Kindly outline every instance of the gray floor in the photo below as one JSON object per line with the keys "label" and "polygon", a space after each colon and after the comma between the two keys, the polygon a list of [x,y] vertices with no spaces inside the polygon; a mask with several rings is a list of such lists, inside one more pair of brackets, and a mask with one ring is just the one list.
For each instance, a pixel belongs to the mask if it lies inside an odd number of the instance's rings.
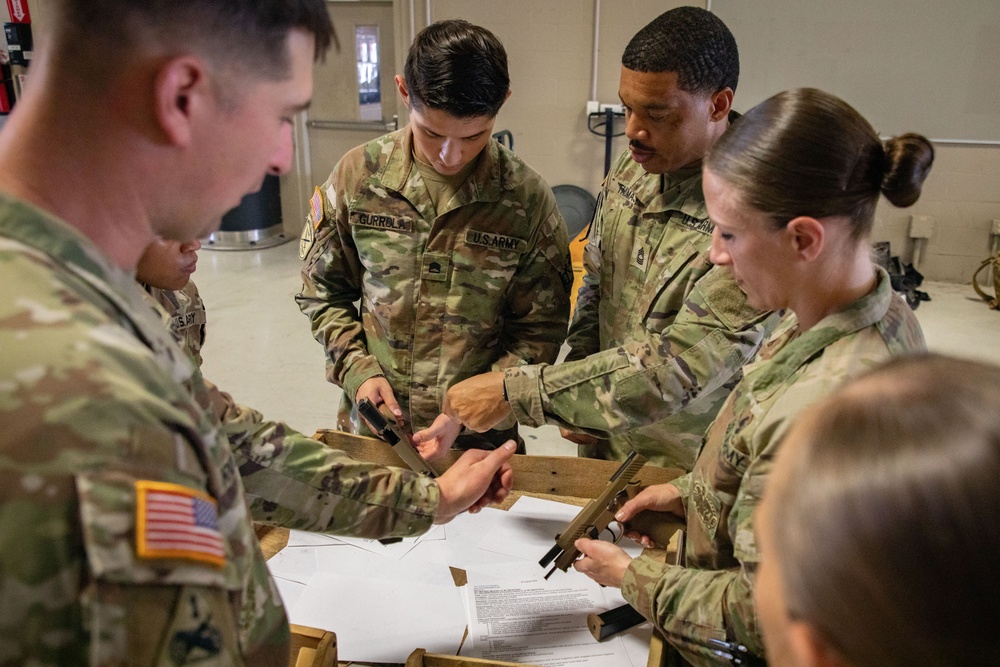
{"label": "gray floor", "polygon": [[[208,337],[203,353],[205,375],[243,403],[261,410],[269,419],[280,420],[305,433],[333,427],[341,390],[324,379],[324,358],[320,346],[311,336],[307,318],[299,312],[293,298],[301,286],[297,242],[267,249],[243,251],[201,251],[196,280],[208,310]],[[933,299],[920,305],[916,312],[932,350],[1000,363],[1000,312],[987,309],[968,285],[925,283],[923,287]],[[556,428],[528,429],[525,437],[529,454],[575,455],[575,445],[561,438]]]}

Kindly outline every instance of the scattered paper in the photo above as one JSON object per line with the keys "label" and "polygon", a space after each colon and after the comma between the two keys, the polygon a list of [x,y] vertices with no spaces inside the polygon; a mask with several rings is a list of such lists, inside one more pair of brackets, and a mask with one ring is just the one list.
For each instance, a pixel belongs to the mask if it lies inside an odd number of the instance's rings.
{"label": "scattered paper", "polygon": [[462,513],[444,526],[447,537],[443,540],[424,540],[406,555],[406,561],[417,559],[449,566],[464,570],[471,567],[519,561],[519,559],[501,554],[480,549],[477,545],[496,523],[505,519],[508,513],[494,508],[484,508],[481,512],[474,514]]}
{"label": "scattered paper", "polygon": [[467,573],[469,584],[465,587],[470,610],[469,647],[462,652],[476,658],[515,662],[526,662],[546,667],[586,664],[590,667],[618,667],[631,662],[625,647],[618,636],[599,644],[588,631],[586,618],[589,613],[606,608],[607,602],[600,586],[585,576],[573,573],[556,581],[546,581],[524,570],[524,576],[517,577],[517,568],[498,568],[493,572],[477,569]]}
{"label": "scattered paper", "polygon": [[267,567],[273,576],[305,585],[318,570],[316,553],[320,550],[315,547],[298,547],[296,548],[286,548],[280,551],[267,561]]}
{"label": "scattered paper", "polygon": [[321,572],[313,577],[290,612],[290,622],[333,631],[338,635],[338,660],[403,663],[416,647],[420,647],[432,652],[456,655],[466,627],[466,619],[460,590],[452,583],[445,585],[406,583],[394,580],[337,575]]}

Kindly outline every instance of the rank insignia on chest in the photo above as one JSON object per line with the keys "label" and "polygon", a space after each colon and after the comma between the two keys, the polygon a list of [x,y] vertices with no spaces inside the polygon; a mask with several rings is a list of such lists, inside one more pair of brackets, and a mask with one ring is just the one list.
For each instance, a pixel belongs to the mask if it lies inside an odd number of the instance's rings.
{"label": "rank insignia on chest", "polygon": [[425,252],[422,258],[422,269],[421,273],[422,279],[437,282],[447,282],[450,268],[450,256],[446,253],[429,253]]}
{"label": "rank insignia on chest", "polygon": [[634,251],[630,263],[632,266],[640,271],[645,272],[647,268],[649,253],[649,248],[646,244],[638,246]]}
{"label": "rank insignia on chest", "polygon": [[147,480],[140,480],[135,482],[136,500],[136,548],[138,557],[143,560],[176,559],[197,561],[220,567],[227,561],[223,537],[219,529],[216,500],[204,493],[181,485]]}

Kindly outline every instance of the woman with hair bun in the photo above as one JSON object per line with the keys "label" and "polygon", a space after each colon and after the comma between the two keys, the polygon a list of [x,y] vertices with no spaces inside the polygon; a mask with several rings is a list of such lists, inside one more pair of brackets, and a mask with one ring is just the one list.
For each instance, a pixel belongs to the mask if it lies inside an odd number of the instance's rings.
{"label": "woman with hair bun", "polygon": [[786,311],[783,320],[752,362],[708,431],[693,472],[669,484],[649,487],[622,508],[617,518],[625,522],[644,508],[674,513],[687,521],[686,566],[666,565],[646,556],[633,560],[615,545],[583,539],[577,545],[584,556],[575,566],[602,584],[620,586],[626,599],[657,626],[693,665],[717,664],[738,648],[761,657],[764,648],[753,604],[753,585],[759,554],[752,521],[780,443],[794,417],[846,380],[893,356],[925,349],[919,324],[902,299],[892,291],[888,275],[872,263],[869,236],[879,195],[902,207],[914,203],[933,160],[933,148],[925,138],[911,133],[882,142],[870,124],[846,102],[816,89],[800,89],[773,96],[736,121],[710,151],[703,166],[705,199],[714,227],[711,260],[729,268],[751,304],[761,309]]}
{"label": "woman with hair bun", "polygon": [[771,667],[900,667],[918,665],[933,667],[994,667],[1000,664],[1000,644],[992,638],[1000,624],[1000,451],[1000,368],[977,362],[932,355],[895,360],[853,382],[804,413],[788,433],[755,520],[762,556],[754,592]]}

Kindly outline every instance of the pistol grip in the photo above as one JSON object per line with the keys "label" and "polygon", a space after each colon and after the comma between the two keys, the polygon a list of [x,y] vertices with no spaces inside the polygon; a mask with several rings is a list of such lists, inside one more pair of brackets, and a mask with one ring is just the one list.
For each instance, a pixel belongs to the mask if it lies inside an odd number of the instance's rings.
{"label": "pistol grip", "polygon": [[647,536],[662,548],[666,548],[674,534],[679,530],[683,530],[686,526],[685,522],[672,513],[643,510],[624,525],[627,531],[634,531]]}

